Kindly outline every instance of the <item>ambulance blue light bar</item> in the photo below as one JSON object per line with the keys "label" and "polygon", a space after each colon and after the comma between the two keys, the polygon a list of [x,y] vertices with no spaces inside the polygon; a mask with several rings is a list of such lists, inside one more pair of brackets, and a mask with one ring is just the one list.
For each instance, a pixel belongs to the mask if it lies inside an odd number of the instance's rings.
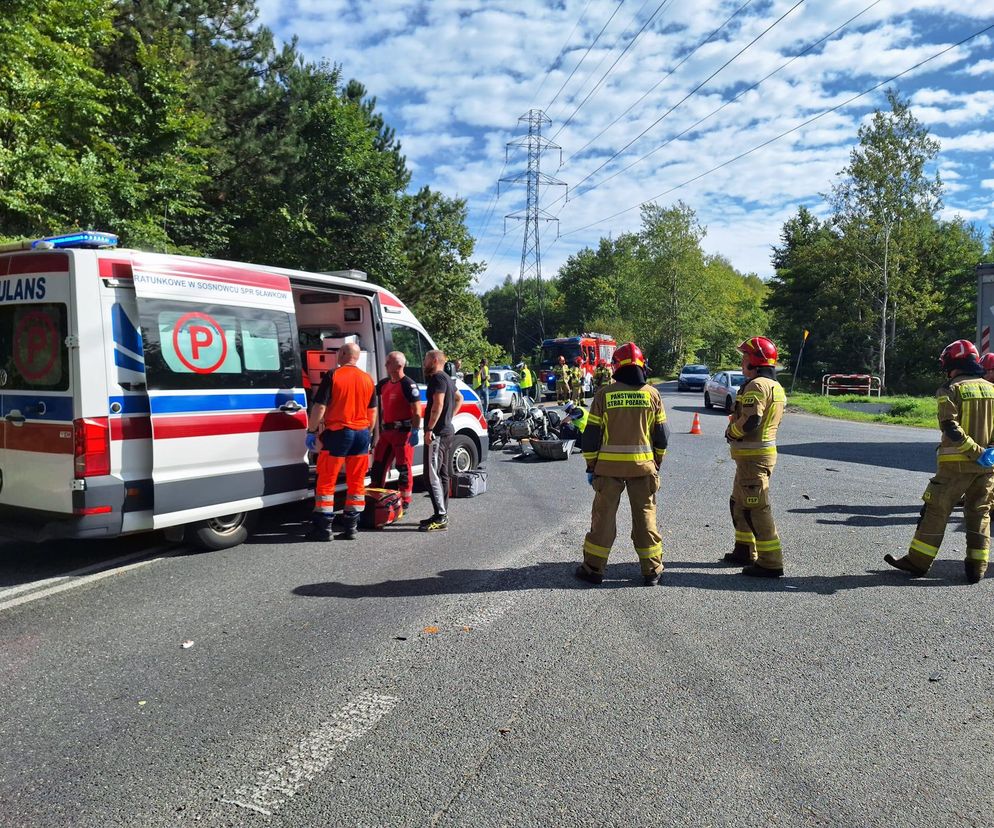
{"label": "ambulance blue light bar", "polygon": [[110,247],[115,247],[118,243],[118,236],[114,234],[100,231],[79,231],[79,232],[37,239],[31,243],[31,249],[83,248],[92,249]]}

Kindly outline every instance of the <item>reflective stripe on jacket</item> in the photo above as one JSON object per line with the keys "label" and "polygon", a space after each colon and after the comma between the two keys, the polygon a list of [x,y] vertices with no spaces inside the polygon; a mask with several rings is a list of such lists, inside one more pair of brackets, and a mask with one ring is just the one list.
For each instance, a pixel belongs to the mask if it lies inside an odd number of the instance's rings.
{"label": "reflective stripe on jacket", "polygon": [[595,392],[583,431],[582,447],[588,470],[597,475],[612,477],[637,477],[657,473],[658,466],[666,452],[668,437],[665,409],[658,391],[652,386],[635,387],[616,382]]}
{"label": "reflective stripe on jacket", "polygon": [[937,390],[937,413],[942,435],[937,459],[947,470],[978,472],[984,470],[974,462],[994,440],[994,385],[977,376],[961,375],[950,380]]}
{"label": "reflective stripe on jacket", "polygon": [[725,433],[729,441],[731,457],[736,458],[776,456],[776,434],[784,412],[786,396],[782,386],[775,380],[762,375],[742,384],[737,394],[732,422]]}

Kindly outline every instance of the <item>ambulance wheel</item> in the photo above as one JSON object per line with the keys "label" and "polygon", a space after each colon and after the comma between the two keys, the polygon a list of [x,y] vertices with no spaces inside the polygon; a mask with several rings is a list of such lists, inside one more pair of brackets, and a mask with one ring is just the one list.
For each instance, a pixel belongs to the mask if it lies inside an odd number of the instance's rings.
{"label": "ambulance wheel", "polygon": [[239,545],[245,541],[254,529],[258,519],[258,511],[249,511],[230,514],[191,524],[187,533],[188,539],[201,548],[212,551],[226,549]]}
{"label": "ambulance wheel", "polygon": [[475,469],[479,462],[479,455],[475,444],[472,439],[464,434],[458,434],[453,437],[451,452],[451,469],[453,474],[459,473]]}

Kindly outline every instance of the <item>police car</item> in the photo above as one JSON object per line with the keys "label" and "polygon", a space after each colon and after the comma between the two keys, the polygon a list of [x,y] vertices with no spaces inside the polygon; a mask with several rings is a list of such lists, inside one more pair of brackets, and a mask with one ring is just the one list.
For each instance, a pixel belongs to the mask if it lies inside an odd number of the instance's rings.
{"label": "police car", "polygon": [[[422,359],[435,343],[411,312],[393,293],[369,283],[360,271],[320,274],[223,261],[118,249],[112,233],[82,232],[0,246],[0,535],[33,539],[107,537],[159,529],[209,548],[234,546],[246,538],[258,509],[310,497],[309,468],[304,445],[309,390],[337,360],[337,350],[348,341],[361,346],[360,366],[377,379],[385,375],[385,354],[402,350],[425,399]],[[460,472],[477,466],[488,454],[487,426],[476,394],[460,381],[464,404],[454,416],[453,468]],[[415,450],[415,473],[422,472],[422,445]]]}

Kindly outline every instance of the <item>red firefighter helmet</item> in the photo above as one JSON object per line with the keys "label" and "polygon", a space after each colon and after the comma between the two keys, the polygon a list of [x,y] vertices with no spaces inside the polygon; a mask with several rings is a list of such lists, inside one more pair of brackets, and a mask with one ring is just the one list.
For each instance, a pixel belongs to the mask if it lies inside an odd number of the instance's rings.
{"label": "red firefighter helmet", "polygon": [[775,367],[778,356],[777,348],[772,341],[764,337],[754,337],[745,341],[738,346],[737,350],[747,357],[749,366],[753,368],[770,367]]}
{"label": "red firefighter helmet", "polygon": [[990,352],[983,355],[980,360],[980,364],[986,373],[987,372],[994,371],[994,352]]}
{"label": "red firefighter helmet", "polygon": [[949,344],[942,352],[940,356],[940,362],[943,368],[949,369],[951,363],[962,361],[979,363],[979,353],[976,347],[971,341],[964,339],[960,339]]}
{"label": "red firefighter helmet", "polygon": [[583,364],[583,360],[581,356],[577,356],[574,361],[574,362],[577,366],[581,366]]}
{"label": "red firefighter helmet", "polygon": [[642,351],[634,342],[629,342],[615,349],[612,359],[612,365],[615,371],[628,365],[633,365],[645,368],[645,359]]}

